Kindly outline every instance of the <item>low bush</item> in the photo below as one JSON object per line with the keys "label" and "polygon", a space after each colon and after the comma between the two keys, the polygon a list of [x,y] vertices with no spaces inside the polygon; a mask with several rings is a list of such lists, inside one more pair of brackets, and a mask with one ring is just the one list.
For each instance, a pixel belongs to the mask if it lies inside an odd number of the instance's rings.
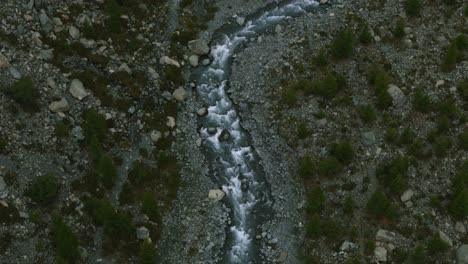
{"label": "low bush", "polygon": [[369,124],[373,123],[377,118],[374,108],[373,109],[372,105],[363,105],[365,106],[360,106],[358,109],[358,113],[360,118],[364,123]]}
{"label": "low bush", "polygon": [[442,64],[442,70],[446,72],[450,71],[454,69],[456,64],[461,61],[464,57],[464,53],[468,48],[468,39],[465,35],[461,34],[451,41],[451,43],[448,47],[447,51],[444,57]]}
{"label": "low bush", "polygon": [[53,242],[56,248],[57,252],[57,257],[65,262],[63,263],[76,263],[79,256],[79,250],[78,252],[79,243],[78,239],[69,226],[64,222],[62,217],[58,213],[54,213],[52,220],[52,226]]}
{"label": "low bush", "polygon": [[408,145],[412,144],[415,138],[416,134],[408,127],[406,127],[401,133],[398,138],[398,145],[402,146],[404,145]]}
{"label": "low bush", "polygon": [[343,206],[343,210],[346,215],[352,215],[356,206],[356,204],[354,200],[353,200],[351,196],[347,196],[345,199]]}
{"label": "low bush", "polygon": [[468,79],[460,82],[457,89],[461,97],[466,101],[468,101]]}
{"label": "low bush", "polygon": [[55,126],[55,135],[58,137],[62,138],[68,136],[70,130],[70,126],[66,123],[62,121],[58,121]]}
{"label": "low bush", "polygon": [[323,68],[327,66],[328,64],[328,56],[326,51],[322,49],[322,50],[319,51],[317,55],[314,59],[314,63],[317,67],[321,67]]}
{"label": "low bush", "polygon": [[404,263],[413,264],[424,264],[428,263],[426,255],[426,253],[423,246],[422,245],[418,245],[409,256],[406,262]]}
{"label": "low bush", "polygon": [[460,167],[452,183],[452,193],[451,198],[449,204],[449,213],[453,216],[458,219],[462,219],[468,215],[468,161],[465,161]]}
{"label": "low bush", "polygon": [[422,6],[422,4],[420,0],[406,0],[405,3],[405,9],[406,13],[410,16],[418,16],[420,13]]}
{"label": "low bush", "polygon": [[25,193],[33,201],[43,206],[47,206],[54,202],[58,195],[60,186],[56,177],[51,174],[45,174],[47,175],[35,177],[28,188]]}
{"label": "low bush", "polygon": [[308,156],[306,156],[299,159],[299,174],[303,179],[307,179],[312,177],[314,175],[315,169],[315,165],[311,158]]}
{"label": "low bush", "polygon": [[393,34],[396,38],[400,39],[404,37],[406,35],[404,29],[406,25],[404,20],[401,18],[399,18],[395,26],[395,28]]}
{"label": "low bush", "polygon": [[145,264],[152,264],[157,263],[157,255],[156,250],[154,246],[151,242],[146,241],[142,241],[140,245],[139,256],[140,262],[138,263]]}
{"label": "low bush", "polygon": [[85,141],[89,144],[94,135],[99,141],[99,142],[103,142],[106,138],[108,130],[106,121],[104,117],[95,110],[91,109],[84,112],[83,116],[83,120],[82,127],[85,137]]}
{"label": "low bush", "polygon": [[372,43],[372,35],[367,24],[366,24],[361,28],[359,36],[359,41],[363,44],[367,45]]}
{"label": "low bush", "polygon": [[317,171],[319,175],[324,176],[330,177],[335,175],[339,173],[342,169],[343,167],[338,160],[334,157],[329,157],[322,159],[317,165]]}
{"label": "low bush", "polygon": [[463,131],[459,134],[458,139],[460,148],[466,151],[468,150],[468,129],[466,126]]}
{"label": "low bush", "polygon": [[430,98],[421,88],[417,88],[413,99],[413,109],[417,111],[422,113],[426,113],[429,112],[431,104]]}
{"label": "low bush", "polygon": [[158,176],[157,170],[156,170],[152,167],[146,164],[141,161],[135,161],[129,171],[128,176],[129,181],[133,184],[139,187],[142,187],[149,183],[154,179]]}
{"label": "low bush", "polygon": [[322,234],[322,230],[321,226],[322,224],[319,215],[315,213],[310,216],[307,222],[307,224],[306,235],[311,238],[318,238]]}
{"label": "low bush", "polygon": [[377,190],[377,191],[373,193],[366,206],[369,213],[377,217],[384,217],[390,219],[395,219],[397,216],[397,210],[395,206],[390,201],[387,197],[383,191]]}
{"label": "low bush", "polygon": [[291,86],[289,86],[284,89],[283,90],[282,97],[286,104],[291,107],[297,104],[297,92],[295,88]]}
{"label": "low bush", "polygon": [[368,75],[369,81],[375,88],[375,93],[377,97],[377,102],[376,104],[378,108],[382,110],[386,109],[392,105],[392,99],[388,92],[387,93],[388,86],[392,80],[390,74],[386,71],[379,65],[373,65],[370,70]]}
{"label": "low bush", "polygon": [[407,187],[407,183],[408,171],[410,165],[410,161],[407,157],[399,156],[385,163],[379,165],[376,170],[376,174],[378,178],[382,181],[383,185],[387,187],[393,194],[398,194],[404,191]]}
{"label": "low bush", "polygon": [[307,213],[311,215],[320,213],[324,208],[325,198],[325,196],[323,192],[320,187],[321,186],[315,186],[308,192],[307,197],[307,202],[306,209]]}
{"label": "low bush", "polygon": [[354,156],[354,151],[352,146],[350,142],[348,141],[345,141],[341,142],[335,143],[330,146],[330,155],[335,158],[341,163],[345,164],[349,164],[352,160]]}
{"label": "low bush", "polygon": [[6,89],[6,94],[11,97],[14,101],[20,105],[25,112],[35,112],[39,111],[39,106],[37,101],[39,94],[30,77],[24,77],[14,83],[10,88]]}
{"label": "low bush", "polygon": [[438,234],[434,234],[432,238],[428,241],[427,247],[429,254],[433,255],[441,253],[445,251],[449,248],[449,246],[446,242],[442,240]]}
{"label": "low bush", "polygon": [[299,139],[304,139],[310,136],[311,135],[311,131],[310,130],[305,122],[300,122],[297,127],[297,135]]}
{"label": "low bush", "polygon": [[161,221],[160,216],[159,209],[157,203],[155,199],[155,195],[154,195],[150,192],[145,192],[142,197],[142,204],[141,211],[148,216],[151,221],[158,223]]}
{"label": "low bush", "polygon": [[112,159],[106,155],[102,155],[100,158],[98,166],[98,173],[100,180],[104,187],[108,188],[106,189],[111,189],[114,185],[115,182],[117,178],[117,170]]}
{"label": "low bush", "polygon": [[347,30],[342,30],[335,38],[333,41],[331,48],[331,53],[335,59],[345,59],[350,58],[353,52],[354,46],[353,32],[351,30],[345,29]]}

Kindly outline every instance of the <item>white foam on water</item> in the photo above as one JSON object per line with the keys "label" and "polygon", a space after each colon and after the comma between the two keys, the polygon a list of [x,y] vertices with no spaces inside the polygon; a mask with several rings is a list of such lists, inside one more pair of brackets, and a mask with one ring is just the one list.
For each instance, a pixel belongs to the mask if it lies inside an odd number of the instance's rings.
{"label": "white foam on water", "polygon": [[[262,192],[258,193],[257,189],[265,184],[257,182],[255,173],[250,164],[254,164],[255,160],[252,148],[244,145],[246,141],[240,125],[240,120],[232,102],[227,95],[225,90],[227,83],[226,68],[229,60],[237,47],[247,40],[249,35],[258,34],[268,26],[273,26],[291,17],[304,13],[307,9],[319,5],[315,0],[296,0],[285,6],[268,11],[256,19],[248,21],[239,31],[230,35],[224,35],[222,40],[211,48],[212,63],[201,76],[200,81],[204,82],[197,86],[200,97],[205,101],[209,112],[205,118],[205,126],[216,127],[216,133],[212,134],[208,133],[208,129],[204,127],[200,129],[201,136],[205,143],[214,153],[222,171],[222,188],[229,200],[233,210],[232,225],[229,229],[234,236],[229,254],[231,263],[248,263],[250,248],[252,242],[249,224],[252,220],[251,211],[259,201],[265,200],[271,205],[268,195]],[[218,141],[223,129],[227,129],[230,135],[230,140],[223,142]]]}

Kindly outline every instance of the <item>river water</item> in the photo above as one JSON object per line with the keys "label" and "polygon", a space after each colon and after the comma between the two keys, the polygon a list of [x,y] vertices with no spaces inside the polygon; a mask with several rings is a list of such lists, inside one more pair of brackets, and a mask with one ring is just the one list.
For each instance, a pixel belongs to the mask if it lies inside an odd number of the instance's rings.
{"label": "river water", "polygon": [[256,242],[255,236],[259,234],[260,226],[263,222],[271,219],[273,200],[270,193],[270,189],[260,163],[260,158],[251,145],[251,141],[247,132],[242,128],[240,118],[233,103],[227,94],[232,56],[252,39],[270,31],[278,24],[288,19],[296,17],[313,10],[318,6],[317,2],[310,0],[297,0],[283,2],[269,6],[248,17],[244,26],[225,27],[216,32],[212,42],[210,55],[212,59],[211,65],[198,68],[194,73],[197,80],[197,89],[198,95],[208,108],[208,114],[200,119],[201,126],[200,131],[204,144],[204,150],[211,165],[211,173],[214,180],[226,194],[224,201],[231,211],[230,222],[225,249],[222,253],[223,263],[261,263],[260,247]]}

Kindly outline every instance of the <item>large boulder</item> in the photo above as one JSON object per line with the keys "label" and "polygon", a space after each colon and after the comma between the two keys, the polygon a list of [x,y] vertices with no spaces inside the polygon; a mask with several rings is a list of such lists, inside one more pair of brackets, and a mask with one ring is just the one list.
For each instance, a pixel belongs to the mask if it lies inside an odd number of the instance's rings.
{"label": "large boulder", "polygon": [[209,53],[210,49],[206,42],[204,40],[200,39],[196,39],[188,42],[188,48],[193,52],[198,55],[205,55]]}
{"label": "large boulder", "polygon": [[465,244],[461,246],[460,247],[457,251],[456,256],[457,254],[457,264],[468,264],[468,244]]}
{"label": "large boulder", "polygon": [[69,34],[72,39],[77,40],[80,38],[80,32],[76,27],[72,26],[70,26],[69,29]]}
{"label": "large boulder", "polygon": [[374,256],[377,263],[387,262],[387,250],[383,247],[376,247],[374,251]]}
{"label": "large boulder", "polygon": [[380,242],[391,242],[395,240],[396,234],[393,232],[382,229],[379,229],[377,232],[376,236],[376,240]]}
{"label": "large boulder", "polygon": [[60,99],[62,100],[52,102],[49,106],[49,109],[53,112],[57,113],[58,112],[64,112],[69,111],[70,108],[69,105],[68,101],[64,98]]}
{"label": "large boulder", "polygon": [[410,189],[406,190],[400,197],[401,201],[404,203],[410,200],[414,194],[414,192]]}
{"label": "large boulder", "polygon": [[88,96],[89,94],[85,89],[83,84],[80,80],[76,79],[73,79],[71,83],[69,91],[73,97],[74,97],[79,100],[81,100]]}
{"label": "large boulder", "polygon": [[453,242],[452,241],[448,235],[442,231],[439,230],[439,238],[445,243],[449,246],[451,247],[453,246]]}
{"label": "large boulder", "polygon": [[150,234],[149,230],[145,227],[144,226],[137,228],[136,231],[137,238],[141,240],[145,240],[149,238]]}

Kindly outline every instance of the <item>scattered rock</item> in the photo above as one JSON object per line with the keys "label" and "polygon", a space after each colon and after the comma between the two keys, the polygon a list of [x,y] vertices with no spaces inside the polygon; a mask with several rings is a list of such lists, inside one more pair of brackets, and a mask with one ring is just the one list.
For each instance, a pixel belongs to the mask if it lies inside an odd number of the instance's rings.
{"label": "scattered rock", "polygon": [[52,77],[48,77],[47,80],[47,84],[50,88],[54,89],[58,88],[56,87],[56,83],[55,81]]}
{"label": "scattered rock", "polygon": [[179,87],[174,91],[172,95],[177,101],[182,102],[188,97],[188,93],[187,92],[183,87]]}
{"label": "scattered rock", "polygon": [[199,62],[199,57],[196,55],[191,55],[188,59],[190,65],[194,67],[197,67]]}
{"label": "scattered rock", "polygon": [[47,49],[49,50],[41,50],[40,52],[42,59],[46,61],[51,61],[49,60],[53,59],[53,50],[51,49]]}
{"label": "scattered rock", "polygon": [[10,65],[9,61],[1,52],[0,54],[0,69],[8,68]]}
{"label": "scattered rock", "polygon": [[236,16],[236,23],[241,26],[244,25],[245,21],[245,17],[238,16],[237,18]]}
{"label": "scattered rock", "polygon": [[15,79],[21,79],[22,76],[20,72],[14,67],[9,67],[9,72],[11,76]]}
{"label": "scattered rock", "polygon": [[393,105],[397,107],[401,107],[406,101],[406,97],[402,90],[400,88],[393,84],[389,84],[388,87],[387,91],[392,98],[393,100]]}
{"label": "scattered rock", "polygon": [[282,263],[283,263],[287,260],[287,256],[288,256],[287,252],[283,251],[280,254],[280,255],[277,260],[277,262]]}
{"label": "scattered rock", "polygon": [[68,101],[64,98],[61,98],[61,100],[52,102],[49,106],[49,109],[53,112],[57,113],[58,112],[64,112],[69,111],[70,108],[69,105]]}
{"label": "scattered rock", "polygon": [[197,55],[205,55],[209,53],[210,49],[206,42],[207,41],[205,41],[201,39],[197,39],[188,42],[188,48]]}
{"label": "scattered rock", "polygon": [[453,243],[449,236],[445,233],[443,231],[439,230],[439,233],[438,233],[441,240],[445,242],[445,243],[451,247],[453,246]]}
{"label": "scattered rock", "polygon": [[83,84],[80,80],[76,79],[73,79],[71,83],[69,91],[73,97],[74,97],[79,100],[81,100],[88,96],[89,94],[85,89]]}
{"label": "scattered rock", "polygon": [[340,247],[339,250],[342,251],[348,251],[354,248],[355,248],[355,244],[349,241],[345,241]]}
{"label": "scattered rock", "polygon": [[410,200],[414,194],[412,190],[410,189],[408,190],[406,190],[400,197],[401,201],[404,203]]}
{"label": "scattered rock", "polygon": [[468,264],[468,244],[463,244],[457,251],[456,256],[457,254],[457,264]]}
{"label": "scattered rock", "polygon": [[171,65],[176,67],[179,68],[180,66],[179,62],[176,61],[172,59],[167,56],[162,56],[160,59],[160,64],[167,65]]}
{"label": "scattered rock", "polygon": [[280,34],[282,31],[282,26],[279,24],[276,25],[274,31],[275,29],[275,33]]}
{"label": "scattered rock", "polygon": [[394,241],[395,237],[396,236],[394,232],[388,231],[383,229],[379,229],[376,235],[376,240],[380,242],[390,242]]}
{"label": "scattered rock", "polygon": [[443,80],[438,80],[436,83],[435,87],[437,88],[445,84],[445,81]]}
{"label": "scattered rock", "polygon": [[168,128],[173,129],[175,127],[176,123],[175,118],[170,116],[168,116],[167,119],[166,123],[167,127],[170,127]]}
{"label": "scattered rock", "polygon": [[161,132],[157,131],[152,131],[150,134],[150,136],[151,140],[155,143],[157,143],[162,136]]}
{"label": "scattered rock", "polygon": [[466,233],[466,228],[464,224],[462,222],[458,221],[459,222],[456,222],[455,226],[455,230],[458,232],[463,234]]}
{"label": "scattered rock", "polygon": [[373,131],[370,131],[362,133],[362,143],[367,146],[370,146],[376,143],[376,139],[375,135]]}
{"label": "scattered rock", "polygon": [[374,251],[374,255],[375,259],[378,263],[385,262],[387,262],[387,250],[383,247],[376,247]]}
{"label": "scattered rock", "polygon": [[200,116],[205,116],[207,113],[207,108],[203,107],[197,110],[197,115]]}
{"label": "scattered rock", "polygon": [[137,227],[136,232],[137,238],[141,240],[147,240],[145,239],[149,238],[150,233],[148,229],[145,227],[143,226],[138,228]]}
{"label": "scattered rock", "polygon": [[222,200],[225,195],[225,192],[221,190],[217,189],[213,189],[209,191],[208,198],[214,201],[214,202],[218,202],[218,201]]}
{"label": "scattered rock", "polygon": [[72,39],[77,40],[80,38],[80,32],[76,27],[72,26],[70,26],[69,29],[69,34]]}

